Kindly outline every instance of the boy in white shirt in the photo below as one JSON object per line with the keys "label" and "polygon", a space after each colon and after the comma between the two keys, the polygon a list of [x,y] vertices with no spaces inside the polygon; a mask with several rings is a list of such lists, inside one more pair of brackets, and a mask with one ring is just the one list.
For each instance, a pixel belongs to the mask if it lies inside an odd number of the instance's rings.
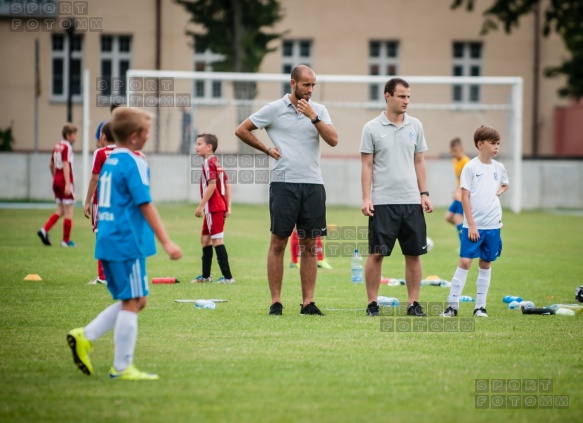
{"label": "boy in white shirt", "polygon": [[491,264],[500,256],[502,249],[502,243],[500,232],[502,225],[502,208],[498,197],[508,189],[509,183],[505,167],[499,162],[492,159],[498,155],[500,144],[500,134],[496,129],[483,125],[474,132],[474,142],[479,152],[478,156],[465,165],[462,171],[460,183],[464,216],[461,240],[459,264],[452,278],[448,306],[440,317],[454,317],[458,315],[459,301],[470,268],[474,258],[479,258],[479,272],[477,280],[477,291],[474,317],[487,317],[486,306],[486,300],[491,278]]}

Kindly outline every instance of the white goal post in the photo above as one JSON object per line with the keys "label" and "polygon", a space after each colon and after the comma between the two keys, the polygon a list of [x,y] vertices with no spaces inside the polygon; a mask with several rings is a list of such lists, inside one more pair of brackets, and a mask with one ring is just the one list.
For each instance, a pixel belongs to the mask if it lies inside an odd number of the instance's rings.
{"label": "white goal post", "polygon": [[[156,126],[151,132],[150,152],[177,154],[181,138],[184,145],[184,120],[186,114],[189,120],[190,152],[194,143],[195,130],[216,133],[221,141],[221,152],[240,152],[242,144],[234,135],[234,129],[241,120],[267,103],[281,97],[290,79],[289,75],[280,74],[129,70],[126,76],[126,105],[141,106],[153,113],[158,113]],[[455,135],[470,139],[474,129],[481,124],[489,124],[499,129],[503,138],[502,159],[509,171],[511,187],[510,209],[516,213],[521,212],[523,112],[523,80],[519,77],[402,76],[412,87],[411,114],[422,121],[430,149],[434,151],[435,139],[441,143],[441,155],[445,146]],[[343,142],[342,149],[335,149],[333,154],[349,157],[357,157],[361,131],[364,123],[378,115],[385,107],[382,88],[390,76],[317,74],[317,86],[312,98],[326,105]],[[452,101],[453,87],[474,87],[474,101]],[[146,84],[158,80],[159,86],[155,93]],[[247,86],[251,92],[242,93],[241,86]],[[163,87],[162,80],[171,84]]]}

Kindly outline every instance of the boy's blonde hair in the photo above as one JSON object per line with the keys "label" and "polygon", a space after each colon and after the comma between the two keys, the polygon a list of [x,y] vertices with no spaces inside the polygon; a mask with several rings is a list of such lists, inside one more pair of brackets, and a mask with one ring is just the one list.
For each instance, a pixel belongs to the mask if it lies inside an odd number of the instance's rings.
{"label": "boy's blonde hair", "polygon": [[77,126],[72,123],[66,123],[62,129],[62,135],[63,139],[66,139],[67,136],[73,133],[79,132]]}
{"label": "boy's blonde hair", "polygon": [[494,128],[486,125],[482,125],[476,129],[474,133],[474,142],[476,147],[478,147],[478,142],[483,141],[500,141],[501,137],[499,132]]}
{"label": "boy's blonde hair", "polygon": [[125,107],[118,107],[113,111],[110,123],[112,132],[116,142],[122,144],[127,142],[131,134],[135,132],[138,133],[145,129],[146,125],[151,119],[150,114],[140,109]]}

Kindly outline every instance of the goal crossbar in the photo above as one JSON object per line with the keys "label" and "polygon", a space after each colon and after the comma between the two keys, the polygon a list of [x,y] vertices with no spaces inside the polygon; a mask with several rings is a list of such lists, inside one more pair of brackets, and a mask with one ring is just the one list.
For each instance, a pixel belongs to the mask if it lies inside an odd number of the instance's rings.
{"label": "goal crossbar", "polygon": [[[511,97],[507,104],[464,104],[448,103],[427,105],[423,104],[413,104],[411,109],[428,109],[432,108],[446,110],[508,110],[511,115],[510,125],[513,150],[512,155],[512,171],[511,210],[516,213],[521,212],[522,174],[523,100],[523,79],[519,77],[486,77],[422,76],[403,76],[402,78],[411,84],[418,85],[432,84],[441,85],[494,85],[511,87]],[[126,77],[126,100],[128,105],[132,89],[131,78],[170,78],[194,81],[198,80],[255,82],[259,81],[276,82],[284,82],[289,81],[289,75],[283,74],[216,72],[135,70],[128,70]],[[388,76],[354,75],[336,75],[318,74],[317,78],[319,82],[341,83],[348,84],[384,84]],[[369,103],[363,103],[364,107]]]}

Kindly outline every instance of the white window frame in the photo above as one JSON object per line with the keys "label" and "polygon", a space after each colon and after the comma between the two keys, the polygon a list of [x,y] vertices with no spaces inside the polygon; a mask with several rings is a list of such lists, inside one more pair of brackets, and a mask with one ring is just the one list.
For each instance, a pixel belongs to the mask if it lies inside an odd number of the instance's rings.
{"label": "white window frame", "polygon": [[[222,99],[224,91],[223,83],[219,81],[204,80],[206,81],[195,81],[193,85],[193,99],[200,100],[215,100]],[[197,63],[203,63],[204,67],[203,71],[208,72],[214,72],[213,64],[217,62],[221,62],[225,60],[225,56],[221,54],[215,53],[211,49],[207,49],[203,52],[195,52],[194,57],[193,69],[198,72]],[[204,92],[203,95],[197,95],[197,83],[203,83],[202,87]],[[214,96],[214,87],[218,85],[220,92],[220,96]]]}
{"label": "white window frame", "polygon": [[[463,41],[455,40],[452,44],[452,76],[482,76],[484,43],[480,41]],[[460,84],[452,86],[452,102],[463,104],[474,104],[481,103],[481,90],[479,85]],[[471,58],[471,44],[480,44],[480,58]],[[462,44],[463,48],[463,53],[462,57],[458,58],[455,57],[455,44]],[[454,71],[455,67],[461,67],[462,72],[461,75],[455,75]],[[479,75],[472,75],[472,67],[478,67],[479,71]],[[456,89],[461,89],[461,99],[456,99]],[[477,98],[472,99],[471,93],[475,89],[477,93]]]}
{"label": "white window frame", "polygon": [[[391,39],[385,40],[374,39],[369,41],[368,51],[369,65],[368,71],[369,75],[373,75],[370,70],[372,66],[378,66],[379,71],[377,75],[386,76],[388,78],[399,74],[399,62],[400,44],[398,40]],[[380,84],[372,84],[369,88],[368,98],[372,101],[384,101],[384,85]],[[372,57],[372,43],[379,43],[379,53],[378,57]],[[396,52],[395,56],[389,56],[389,50],[387,46],[390,43],[394,44]],[[387,70],[389,66],[394,66],[396,71],[392,74],[389,74]],[[373,92],[376,93],[376,98],[373,98]]]}
{"label": "white window frame", "polygon": [[[101,34],[99,42],[100,59],[99,62],[99,72],[102,73],[102,65],[104,60],[111,60],[111,81],[107,81],[110,83],[115,80],[120,81],[125,87],[126,81],[126,77],[120,74],[120,64],[122,60],[127,60],[129,63],[128,71],[132,68],[132,61],[133,39],[132,35],[126,34]],[[110,103],[113,97],[117,98],[121,98],[125,101],[127,90],[127,86],[125,93],[118,89],[122,86],[114,87],[112,84],[111,89],[111,93],[108,95]],[[124,52],[120,51],[120,37],[128,37],[130,40],[130,47],[129,52]],[[111,51],[102,51],[102,47],[103,37],[112,37],[112,46]],[[103,96],[106,95],[100,90],[99,95]]]}
{"label": "white window frame", "polygon": [[[68,58],[69,35],[65,34],[56,33],[51,35],[51,77],[50,100],[56,102],[65,102],[68,100],[69,78],[69,68],[70,64]],[[82,74],[84,67],[84,57],[83,53],[85,40],[82,34],[75,34],[74,37],[80,37],[81,41],[81,49],[78,51],[72,51],[72,59],[81,61],[80,73],[79,76],[81,83],[81,92],[72,96],[73,102],[81,102],[83,89],[82,84]],[[53,68],[53,63],[54,59],[62,59],[63,63],[63,94],[55,94],[53,91],[53,80],[55,76],[55,71]],[[63,37],[63,50],[53,50],[53,37],[55,35]]]}
{"label": "white window frame", "polygon": [[[314,42],[310,39],[283,39],[281,44],[282,60],[281,68],[283,73],[289,75],[291,74],[291,70],[296,66],[301,65],[306,65],[313,68],[313,56]],[[310,51],[308,56],[304,56],[300,54],[301,50],[300,44],[304,42],[309,43]],[[292,43],[292,52],[291,56],[284,56],[284,43]],[[288,82],[282,84],[282,95],[290,92],[290,84]],[[288,73],[286,66],[290,69]]]}

